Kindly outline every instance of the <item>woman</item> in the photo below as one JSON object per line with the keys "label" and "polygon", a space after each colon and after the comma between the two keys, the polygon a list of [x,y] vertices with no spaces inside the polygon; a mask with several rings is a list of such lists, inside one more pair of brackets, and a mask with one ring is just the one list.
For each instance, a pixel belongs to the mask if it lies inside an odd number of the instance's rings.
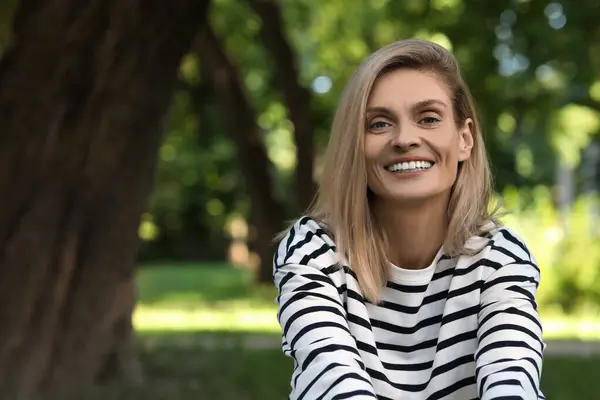
{"label": "woman", "polygon": [[442,47],[427,41],[411,39],[393,43],[372,54],[350,78],[335,117],[318,195],[314,207],[292,226],[280,243],[274,259],[274,279],[279,291],[278,316],[283,332],[283,352],[294,360],[291,399],[544,399],[539,386],[543,355],[542,331],[535,298],[541,274],[524,242],[513,231],[501,226],[488,206],[491,189],[489,166],[474,105],[454,57]]}

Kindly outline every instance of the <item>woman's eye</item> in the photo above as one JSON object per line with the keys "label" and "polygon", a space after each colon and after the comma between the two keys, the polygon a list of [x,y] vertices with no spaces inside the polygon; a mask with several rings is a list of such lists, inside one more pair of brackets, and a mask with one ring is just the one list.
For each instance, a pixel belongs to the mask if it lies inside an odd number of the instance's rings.
{"label": "woman's eye", "polygon": [[377,121],[370,124],[369,129],[383,129],[389,126],[390,124],[384,121]]}
{"label": "woman's eye", "polygon": [[440,119],[432,116],[429,116],[427,117],[422,118],[420,122],[428,125],[440,123]]}

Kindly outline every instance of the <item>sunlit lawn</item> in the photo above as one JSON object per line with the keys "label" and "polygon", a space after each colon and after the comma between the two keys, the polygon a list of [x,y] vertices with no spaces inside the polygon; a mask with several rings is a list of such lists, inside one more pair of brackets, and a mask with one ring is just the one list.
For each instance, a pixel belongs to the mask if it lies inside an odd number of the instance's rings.
{"label": "sunlit lawn", "polygon": [[156,330],[195,331],[229,330],[233,331],[278,332],[279,328],[275,315],[275,289],[269,285],[259,288],[252,284],[252,275],[250,271],[230,268],[225,264],[215,264],[199,267],[193,264],[174,266],[164,265],[151,266],[141,270],[138,277],[139,295],[139,303],[134,315],[134,325],[138,331]]}
{"label": "sunlit lawn", "polygon": [[[255,399],[266,400],[287,398],[292,365],[290,360],[284,357],[278,347],[279,329],[275,316],[275,292],[272,287],[256,288],[252,283],[252,276],[248,271],[238,270],[219,264],[197,266],[177,264],[145,267],[138,273],[139,304],[134,316],[134,322],[138,335],[140,352],[148,381],[140,388],[116,387],[100,393],[98,397],[116,399]],[[548,357],[544,366],[543,385],[547,398],[554,400],[597,399],[600,388],[597,377],[600,370],[600,356],[592,358],[566,358]],[[575,338],[600,339],[600,324],[597,319],[554,317],[544,317],[546,338]]]}
{"label": "sunlit lawn", "polygon": [[[275,289],[269,285],[258,289],[252,283],[252,276],[249,271],[230,268],[225,264],[209,264],[200,266],[193,264],[159,265],[143,268],[138,276],[139,294],[139,304],[134,315],[134,324],[139,331],[157,330],[194,331],[208,331],[219,330],[265,332],[278,333],[279,329],[276,318]],[[577,339],[600,340],[600,316],[562,316],[546,314],[542,311],[545,339]]]}

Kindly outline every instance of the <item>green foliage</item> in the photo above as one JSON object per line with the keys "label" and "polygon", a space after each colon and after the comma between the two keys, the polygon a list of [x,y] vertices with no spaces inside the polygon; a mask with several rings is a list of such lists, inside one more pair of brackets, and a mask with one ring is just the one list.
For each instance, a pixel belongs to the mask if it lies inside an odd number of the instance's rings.
{"label": "green foliage", "polygon": [[577,167],[580,161],[580,153],[585,147],[589,145],[591,138],[600,128],[600,112],[597,112],[587,107],[570,104],[561,109],[555,114],[552,122],[553,128],[553,134],[552,138],[555,149],[560,158],[570,167]]}
{"label": "green foliage", "polygon": [[573,211],[569,217],[568,223],[569,233],[558,247],[558,256],[555,262],[554,272],[559,283],[552,297],[556,303],[560,304],[566,312],[573,313],[579,311],[593,310],[600,313],[600,237],[597,225],[590,217],[590,208],[595,205],[597,199],[580,199],[576,204]]}
{"label": "green foliage", "polygon": [[[169,121],[168,133],[160,149],[158,169],[155,180],[155,189],[150,199],[149,211],[143,220],[148,228],[149,220],[156,231],[142,253],[142,258],[163,258],[182,257],[222,259],[226,249],[224,229],[229,219],[237,213],[245,213],[247,209],[241,178],[236,162],[236,150],[234,144],[225,136],[219,134],[221,122],[216,119],[214,106],[206,101],[201,86],[193,90],[180,90],[175,93]],[[194,82],[195,60],[187,58],[184,62],[181,76]]]}
{"label": "green foliage", "polygon": [[519,233],[530,248],[541,269],[542,279],[538,295],[538,300],[542,308],[568,314],[581,313],[588,315],[599,312],[600,296],[600,235],[594,219],[590,218],[597,203],[597,198],[580,198],[566,216],[557,211],[553,204],[550,190],[541,186],[532,190],[522,189],[520,191],[512,187],[506,189],[504,195],[504,203],[507,209],[513,212],[504,219],[504,223]]}

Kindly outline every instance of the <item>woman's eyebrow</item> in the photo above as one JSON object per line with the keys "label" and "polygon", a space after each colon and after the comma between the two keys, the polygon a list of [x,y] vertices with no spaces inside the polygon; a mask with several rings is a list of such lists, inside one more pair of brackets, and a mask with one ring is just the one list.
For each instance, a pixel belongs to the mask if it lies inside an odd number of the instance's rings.
{"label": "woman's eyebrow", "polygon": [[[443,108],[447,108],[448,106],[444,101],[437,99],[425,99],[427,100],[422,100],[415,103],[410,107],[414,110],[417,110],[431,106],[436,105]],[[386,107],[382,106],[372,106],[367,108],[366,113],[369,114],[379,114],[390,115],[388,116],[394,115],[394,112],[390,109]]]}
{"label": "woman's eyebrow", "polygon": [[434,105],[436,105],[440,106],[444,108],[447,108],[447,104],[441,100],[437,99],[426,99],[428,100],[424,100],[416,102],[412,107],[414,109],[419,109]]}
{"label": "woman's eyebrow", "polygon": [[368,107],[366,111],[367,114],[378,114],[393,115],[393,112],[389,109],[385,107],[379,106],[376,106],[372,107]]}

